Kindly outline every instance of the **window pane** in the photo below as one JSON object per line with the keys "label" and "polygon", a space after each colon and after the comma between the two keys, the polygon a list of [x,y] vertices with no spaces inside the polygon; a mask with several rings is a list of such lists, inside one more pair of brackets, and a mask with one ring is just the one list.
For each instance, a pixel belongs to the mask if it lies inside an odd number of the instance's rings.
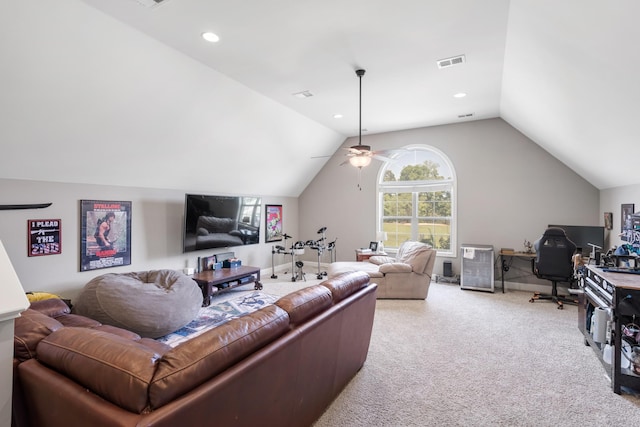
{"label": "window pane", "polygon": [[383,220],[383,231],[387,232],[387,240],[383,242],[385,248],[389,247],[396,248],[400,246],[404,241],[411,240],[411,221],[406,219],[397,219],[387,218]]}
{"label": "window pane", "polygon": [[412,205],[411,194],[403,193],[385,193],[383,196],[383,216],[399,216],[412,217]]}

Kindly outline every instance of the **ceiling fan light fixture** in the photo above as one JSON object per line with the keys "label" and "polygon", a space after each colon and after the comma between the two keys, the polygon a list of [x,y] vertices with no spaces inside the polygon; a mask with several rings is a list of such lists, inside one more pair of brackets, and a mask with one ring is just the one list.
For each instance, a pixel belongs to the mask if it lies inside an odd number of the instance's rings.
{"label": "ceiling fan light fixture", "polygon": [[349,158],[349,163],[353,166],[359,168],[365,167],[369,165],[371,162],[371,157],[369,156],[363,155],[359,155],[357,156],[353,156]]}

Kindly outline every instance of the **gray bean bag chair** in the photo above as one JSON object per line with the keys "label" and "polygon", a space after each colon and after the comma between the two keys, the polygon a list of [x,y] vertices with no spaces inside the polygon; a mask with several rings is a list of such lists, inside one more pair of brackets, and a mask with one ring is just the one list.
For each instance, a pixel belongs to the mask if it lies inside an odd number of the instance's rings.
{"label": "gray bean bag chair", "polygon": [[143,337],[154,338],[161,337],[182,327],[198,316],[202,303],[202,293],[196,282],[189,277],[173,270],[157,270],[145,272],[136,272],[121,274],[107,274],[96,277],[87,283],[74,303],[73,312],[96,320],[104,324],[120,327],[136,333]]}

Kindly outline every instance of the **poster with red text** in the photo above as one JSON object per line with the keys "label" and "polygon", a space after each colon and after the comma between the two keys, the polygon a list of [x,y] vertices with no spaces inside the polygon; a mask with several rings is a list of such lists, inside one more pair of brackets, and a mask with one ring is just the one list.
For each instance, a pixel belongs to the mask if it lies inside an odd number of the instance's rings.
{"label": "poster with red text", "polygon": [[131,201],[109,201],[81,200],[81,244],[80,271],[86,271],[127,265],[131,265]]}

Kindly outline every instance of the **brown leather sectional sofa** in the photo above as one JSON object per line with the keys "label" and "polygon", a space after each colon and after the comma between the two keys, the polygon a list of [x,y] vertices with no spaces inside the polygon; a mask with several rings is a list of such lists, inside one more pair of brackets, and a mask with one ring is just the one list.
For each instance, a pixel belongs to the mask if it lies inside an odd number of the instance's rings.
{"label": "brown leather sectional sofa", "polygon": [[377,286],[370,283],[366,273],[349,273],[290,294],[255,312],[230,321],[173,348],[122,329],[101,324],[85,317],[72,314],[60,299],[35,302],[15,323],[14,392],[14,426],[19,427],[31,426],[100,427],[135,426],[301,426],[310,425],[317,419],[363,365],[367,356],[373,323]]}

